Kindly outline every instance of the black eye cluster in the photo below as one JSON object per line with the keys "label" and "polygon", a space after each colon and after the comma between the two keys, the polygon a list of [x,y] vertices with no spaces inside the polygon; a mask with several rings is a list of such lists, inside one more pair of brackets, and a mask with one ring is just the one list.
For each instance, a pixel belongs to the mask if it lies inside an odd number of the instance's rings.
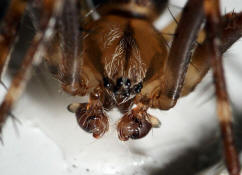
{"label": "black eye cluster", "polygon": [[139,83],[138,84],[134,86],[134,92],[136,93],[140,93],[143,87],[143,84],[141,82]]}
{"label": "black eye cluster", "polygon": [[140,93],[143,87],[143,86],[142,82],[141,82],[137,84],[132,87],[131,88],[131,83],[130,79],[121,78],[123,77],[117,79],[116,84],[116,85],[109,80],[110,79],[106,77],[103,79],[104,87],[112,91],[116,94],[118,94],[122,93],[125,97],[129,97],[131,93],[132,94],[135,94]]}
{"label": "black eye cluster", "polygon": [[131,83],[129,79],[124,80],[123,78],[118,78],[116,84],[116,90],[120,89],[122,86],[128,87],[128,89],[131,85]]}

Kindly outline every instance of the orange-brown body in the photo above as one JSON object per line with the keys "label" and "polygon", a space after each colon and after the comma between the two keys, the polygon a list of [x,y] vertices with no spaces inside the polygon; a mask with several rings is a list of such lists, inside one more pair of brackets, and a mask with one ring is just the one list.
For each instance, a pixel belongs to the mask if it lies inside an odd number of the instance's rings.
{"label": "orange-brown body", "polygon": [[[168,110],[174,106],[180,95],[185,95],[192,91],[208,71],[210,66],[209,61],[203,61],[208,58],[208,52],[206,49],[206,39],[202,39],[203,44],[198,46],[194,52],[192,62],[189,64],[186,76],[182,77],[178,71],[181,64],[176,64],[176,57],[169,57],[169,47],[165,39],[160,32],[155,29],[152,23],[161,12],[168,2],[161,0],[159,7],[155,6],[155,1],[150,0],[144,1],[121,1],[114,2],[108,1],[98,9],[101,16],[98,20],[90,20],[86,23],[82,24],[83,29],[81,35],[82,40],[78,44],[80,52],[69,54],[67,59],[63,59],[63,48],[71,47],[72,43],[66,43],[62,44],[62,39],[57,32],[48,50],[46,59],[54,76],[61,81],[63,89],[72,95],[77,95],[82,96],[90,93],[90,99],[87,105],[79,104],[81,105],[73,104],[69,106],[69,110],[76,113],[78,121],[86,121],[93,120],[100,124],[95,124],[92,121],[89,126],[84,122],[79,122],[80,126],[97,137],[101,136],[108,128],[108,121],[105,112],[116,106],[125,115],[118,124],[119,137],[122,141],[131,138],[140,138],[146,135],[152,127],[159,127],[159,120],[147,113],[147,109],[150,107]],[[131,108],[134,103],[138,105],[136,109],[131,111]],[[100,129],[94,132],[93,125],[97,127],[100,125]],[[175,79],[182,79],[178,85]],[[177,88],[181,90],[181,94],[177,93]],[[183,37],[179,40],[186,42]],[[83,107],[87,109],[78,109]],[[75,59],[75,63],[71,61]]]}

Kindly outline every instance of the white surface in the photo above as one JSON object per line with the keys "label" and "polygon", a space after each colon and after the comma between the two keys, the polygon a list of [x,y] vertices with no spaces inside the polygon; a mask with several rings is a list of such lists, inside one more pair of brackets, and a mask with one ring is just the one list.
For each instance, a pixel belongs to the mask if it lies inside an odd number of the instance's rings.
{"label": "white surface", "polygon": [[[202,84],[193,93],[179,101],[175,108],[169,111],[151,110],[151,113],[156,116],[161,120],[162,124],[161,128],[152,130],[146,138],[138,140],[125,142],[119,141],[116,132],[115,126],[116,122],[121,115],[116,109],[109,113],[111,125],[110,130],[104,137],[98,140],[93,139],[91,135],[80,129],[76,122],[74,114],[70,113],[66,110],[66,106],[73,102],[81,102],[84,98],[72,98],[65,94],[61,93],[57,82],[50,77],[46,77],[47,86],[42,83],[35,75],[29,84],[25,93],[16,105],[16,109],[12,112],[21,120],[22,124],[18,126],[20,136],[17,136],[10,120],[6,124],[3,131],[4,146],[0,146],[0,175],[50,175],[54,174],[63,175],[73,175],[88,174],[92,175],[131,174],[147,174],[153,169],[159,168],[169,163],[168,162],[183,152],[184,148],[195,146],[198,141],[202,137],[205,132],[212,132],[217,124],[217,120],[215,116],[215,105],[214,100],[207,100],[212,93],[213,87],[204,93],[204,85]],[[225,68],[229,91],[232,102],[239,110],[242,102],[242,82],[240,77],[242,69],[242,42],[238,41],[225,55]],[[242,4],[241,0],[225,0],[223,5],[228,10],[242,8]],[[202,83],[210,82],[211,75],[208,75],[206,80]],[[175,4],[174,0],[171,4]],[[4,93],[3,89],[0,93]]]}

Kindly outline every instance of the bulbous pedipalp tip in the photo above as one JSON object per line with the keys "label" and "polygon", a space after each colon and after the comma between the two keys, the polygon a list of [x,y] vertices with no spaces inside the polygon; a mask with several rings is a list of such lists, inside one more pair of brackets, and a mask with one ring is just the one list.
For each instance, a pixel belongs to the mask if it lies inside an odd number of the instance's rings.
{"label": "bulbous pedipalp tip", "polygon": [[146,118],[147,114],[148,115],[145,111],[141,111],[141,116],[139,113],[135,113],[133,110],[132,112],[127,114],[123,116],[119,122],[117,127],[119,139],[123,141],[127,141],[129,138],[133,139],[137,139],[142,138],[148,134],[152,127],[152,125]]}
{"label": "bulbous pedipalp tip", "polygon": [[82,129],[89,133],[92,133],[94,138],[99,138],[104,135],[105,132],[108,131],[109,126],[108,119],[102,108],[97,106],[88,105],[87,103],[82,103],[84,104],[80,104],[78,108],[75,113],[76,113],[77,122]]}

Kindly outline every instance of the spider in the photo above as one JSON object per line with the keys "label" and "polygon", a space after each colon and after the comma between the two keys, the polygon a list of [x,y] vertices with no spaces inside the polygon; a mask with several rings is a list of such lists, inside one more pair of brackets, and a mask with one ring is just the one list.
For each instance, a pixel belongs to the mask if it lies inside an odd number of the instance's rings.
{"label": "spider", "polygon": [[[166,7],[168,0],[105,0],[100,3],[97,10],[101,17],[97,21],[85,15],[87,7],[86,1],[66,0],[28,0],[12,0],[6,13],[0,16],[1,21],[0,40],[0,74],[2,74],[8,63],[8,54],[16,36],[18,24],[27,6],[35,14],[37,31],[27,52],[20,69],[12,81],[11,85],[0,107],[0,124],[3,125],[14,103],[21,94],[30,75],[32,66],[38,64],[42,58],[46,61],[53,76],[59,80],[64,91],[74,96],[82,96],[89,94],[89,103],[73,103],[68,106],[68,110],[75,113],[77,121],[81,128],[90,133],[96,138],[101,137],[109,129],[108,117],[105,112],[117,107],[124,115],[118,123],[117,127],[119,139],[123,141],[130,139],[138,139],[147,135],[152,128],[159,127],[160,123],[158,119],[147,112],[148,108],[157,108],[163,110],[167,110],[175,106],[178,99],[192,92],[206,74],[211,67],[213,69],[217,100],[217,110],[223,138],[225,156],[228,169],[231,175],[238,175],[240,170],[238,158],[234,144],[232,128],[232,117],[223,72],[221,55],[235,42],[242,36],[242,13],[231,13],[221,16],[219,6],[219,0],[188,0],[183,11],[170,49],[160,31],[156,30],[152,24]],[[195,45],[197,37],[202,28],[206,34],[202,42]],[[135,103],[137,107],[132,108]],[[205,20],[205,27],[202,26]]]}

